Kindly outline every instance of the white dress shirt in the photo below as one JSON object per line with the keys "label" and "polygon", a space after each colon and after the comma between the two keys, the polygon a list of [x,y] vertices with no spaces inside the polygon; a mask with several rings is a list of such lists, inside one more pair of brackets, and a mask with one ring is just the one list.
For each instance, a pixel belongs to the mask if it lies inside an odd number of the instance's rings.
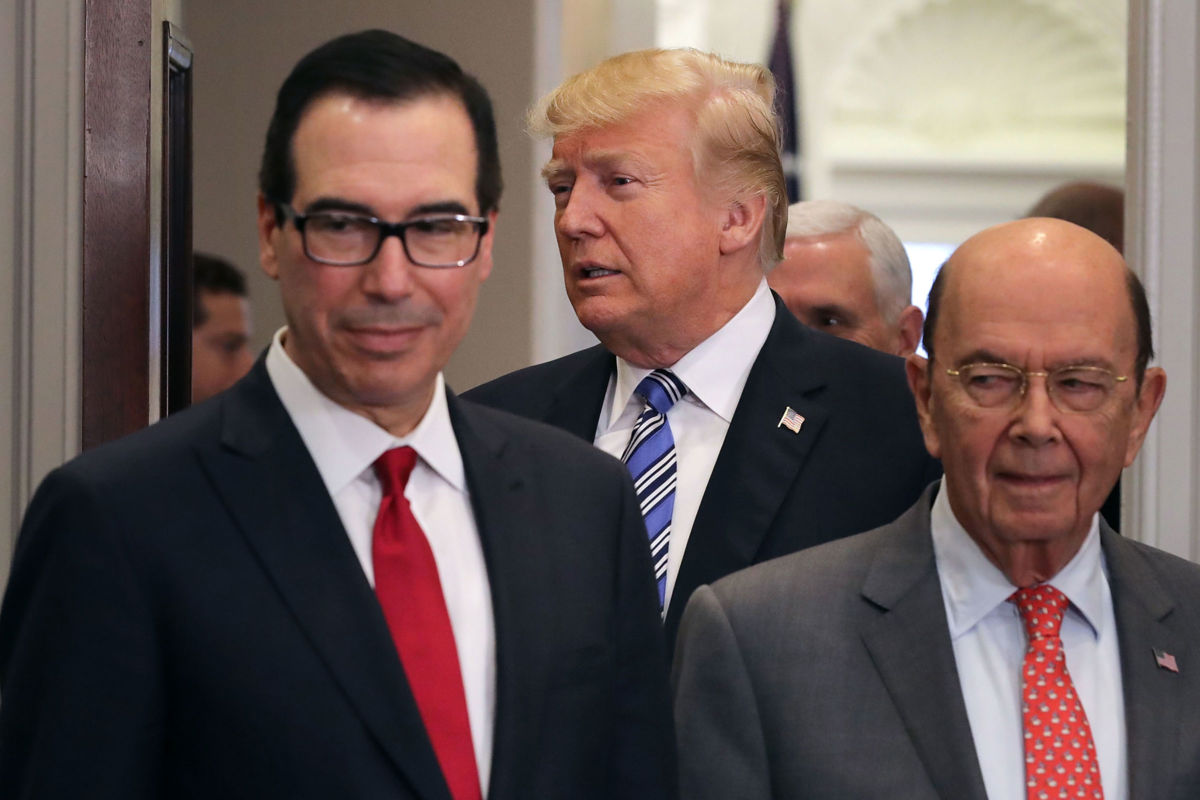
{"label": "white dress shirt", "polygon": [[321,393],[286,353],[281,343],[287,328],[277,331],[267,354],[266,365],[270,379],[318,469],[368,581],[374,586],[372,551],[373,528],[382,496],[382,487],[371,465],[386,450],[407,444],[420,456],[404,491],[414,515],[429,543],[435,560],[458,653],[474,749],[483,793],[487,794],[491,763],[495,705],[495,628],[488,575],[466,483],[462,457],[449,419],[443,376],[439,372],[432,402],[413,432],[398,439],[367,418],[351,412]]}
{"label": "white dress shirt", "polygon": [[[933,505],[931,520],[933,546],[961,688],[989,800],[1022,800],[1026,799],[1020,670],[1027,645],[1023,622],[1015,605],[1006,601],[1016,589],[982,551],[954,516],[944,484]],[[1069,672],[1092,730],[1106,800],[1128,800],[1125,716],[1117,628],[1100,540],[1097,516],[1083,544],[1071,561],[1049,582],[1071,601],[1060,631]]]}
{"label": "white dress shirt", "polygon": [[[749,374],[774,322],[775,306],[765,278],[745,306],[722,327],[669,367],[690,391],[666,413],[677,451],[677,480],[669,545],[665,601],[670,603],[677,574],[706,486]],[[617,357],[615,373],[610,379],[594,439],[595,446],[619,458],[627,445],[645,403],[633,393],[642,379],[651,372]]]}

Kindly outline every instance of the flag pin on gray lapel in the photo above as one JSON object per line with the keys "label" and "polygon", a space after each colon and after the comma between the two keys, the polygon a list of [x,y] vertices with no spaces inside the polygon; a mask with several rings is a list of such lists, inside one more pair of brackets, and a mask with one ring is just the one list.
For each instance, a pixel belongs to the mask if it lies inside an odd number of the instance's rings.
{"label": "flag pin on gray lapel", "polygon": [[1157,666],[1173,673],[1179,673],[1179,668],[1175,656],[1162,650],[1154,649],[1153,651]]}
{"label": "flag pin on gray lapel", "polygon": [[805,418],[789,406],[785,410],[776,428],[782,427],[786,428],[795,434],[799,433],[804,422]]}

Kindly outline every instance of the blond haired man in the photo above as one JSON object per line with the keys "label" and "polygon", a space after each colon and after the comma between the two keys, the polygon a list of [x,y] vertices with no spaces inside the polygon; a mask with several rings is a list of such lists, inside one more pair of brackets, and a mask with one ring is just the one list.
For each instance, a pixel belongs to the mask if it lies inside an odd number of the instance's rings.
{"label": "blond haired man", "polygon": [[553,139],[553,155],[543,172],[557,207],[554,220],[568,296],[580,321],[600,339],[601,345],[500,378],[467,394],[470,398],[559,426],[615,455],[626,457],[641,496],[669,642],[673,639],[684,603],[695,588],[742,567],[888,521],[902,511],[940,471],[922,445],[900,360],[805,329],[770,291],[763,274],[780,259],[787,209],[777,138],[773,81],[765,69],[692,50],[649,50],[618,55],[568,80],[538,103],[529,117],[533,132]]}

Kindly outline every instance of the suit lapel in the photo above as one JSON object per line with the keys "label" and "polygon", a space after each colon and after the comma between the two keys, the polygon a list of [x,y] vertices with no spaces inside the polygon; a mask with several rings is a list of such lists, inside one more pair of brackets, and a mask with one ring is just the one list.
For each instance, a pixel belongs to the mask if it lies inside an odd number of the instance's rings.
{"label": "suit lapel", "polygon": [[567,431],[590,443],[594,441],[597,426],[610,378],[615,369],[615,357],[600,345],[585,351],[586,357],[580,367],[564,377],[559,384],[551,388],[551,400],[544,419],[546,423]]}
{"label": "suit lapel", "polygon": [[[826,384],[827,369],[814,363],[805,344],[809,335],[775,296],[776,312],[774,324],[751,370],[701,502],[678,575],[666,621],[668,642],[673,641],[686,601],[694,589],[739,568],[751,565],[765,536],[830,414],[813,396]],[[798,433],[778,424],[788,406],[805,418]]]}
{"label": "suit lapel", "polygon": [[524,482],[528,470],[522,469],[505,434],[480,422],[474,408],[447,392],[451,418],[463,461],[475,517],[485,556],[492,597],[496,639],[496,709],[491,777],[488,795],[492,800],[520,797],[523,776],[536,752],[536,721],[542,719],[541,706],[545,673],[549,662],[545,649],[546,642],[533,621],[543,617],[536,598],[545,596],[546,575],[542,574],[544,555],[535,546],[536,538],[526,532],[544,527],[544,520]]}
{"label": "suit lapel", "polygon": [[1193,668],[1185,638],[1167,626],[1166,621],[1175,606],[1173,599],[1133,544],[1117,535],[1101,521],[1103,546],[1108,568],[1118,633],[1126,720],[1127,758],[1131,800],[1153,800],[1170,796],[1171,779],[1179,772],[1174,762],[1178,747],[1167,746],[1178,733],[1185,678],[1157,665],[1155,650],[1175,656],[1181,670]]}
{"label": "suit lapel", "polygon": [[201,450],[200,458],[212,481],[273,584],[351,704],[384,751],[423,799],[451,800],[377,600],[359,564],[315,465],[278,399],[261,359],[249,376],[225,397],[221,447]]}
{"label": "suit lapel", "polygon": [[863,587],[863,598],[880,609],[880,616],[863,631],[864,642],[938,794],[946,800],[987,800],[959,681],[929,532],[932,489],[911,509],[893,524],[897,530],[887,538],[875,557]]}

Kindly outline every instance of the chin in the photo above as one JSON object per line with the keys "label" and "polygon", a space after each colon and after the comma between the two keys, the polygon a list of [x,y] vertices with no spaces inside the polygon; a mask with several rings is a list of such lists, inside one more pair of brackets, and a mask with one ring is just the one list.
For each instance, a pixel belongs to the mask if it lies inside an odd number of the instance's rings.
{"label": "chin", "polygon": [[575,303],[573,307],[580,324],[602,340],[609,333],[621,330],[624,326],[624,315],[618,314],[607,303],[599,302],[594,298],[585,298],[581,302]]}

